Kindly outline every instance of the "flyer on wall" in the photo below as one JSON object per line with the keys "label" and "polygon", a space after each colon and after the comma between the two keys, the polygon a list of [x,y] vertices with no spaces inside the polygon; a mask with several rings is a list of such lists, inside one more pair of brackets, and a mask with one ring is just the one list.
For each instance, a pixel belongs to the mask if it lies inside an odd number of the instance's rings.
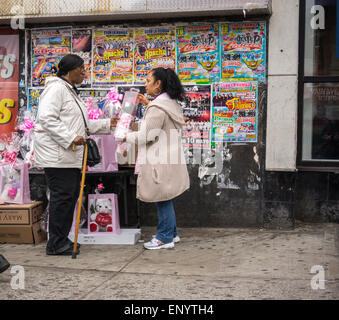
{"label": "flyer on wall", "polygon": [[39,99],[43,91],[43,89],[33,88],[29,88],[28,91],[28,111],[30,111],[33,119],[35,121],[37,114],[39,103]]}
{"label": "flyer on wall", "polygon": [[156,28],[150,28],[136,29],[135,32],[134,73],[134,84],[144,84],[148,72],[154,68],[159,67],[170,68],[175,70],[175,56],[176,52],[175,50],[176,46],[175,29],[171,27],[160,27]]}
{"label": "flyer on wall", "polygon": [[184,85],[185,94],[185,98],[183,102],[181,102],[185,123],[182,129],[182,139],[183,147],[194,148],[209,149],[211,144],[210,135],[211,124],[210,120],[211,100],[211,85]]}
{"label": "flyer on wall", "polygon": [[133,32],[132,30],[120,28],[121,29],[104,29],[94,30],[93,35],[94,40],[93,55],[93,76],[92,78],[93,86],[111,85],[120,84],[132,84],[133,80]]}
{"label": "flyer on wall", "polygon": [[86,76],[82,83],[79,87],[90,87],[91,85],[92,60],[91,54],[92,54],[92,29],[73,29],[72,32],[72,52],[80,56],[84,60],[84,64],[86,73]]}
{"label": "flyer on wall", "polygon": [[32,30],[32,87],[44,87],[46,78],[51,76],[55,76],[58,69],[58,64],[63,57],[71,52],[71,42],[72,34],[71,29],[67,27],[68,28],[48,29],[36,29]]}
{"label": "flyer on wall", "polygon": [[88,98],[92,98],[93,99],[93,103],[98,106],[102,109],[105,102],[105,98],[108,93],[111,90],[107,89],[97,89],[93,90],[91,89],[89,90],[85,89],[80,89],[79,96],[82,100],[83,102],[87,104]]}
{"label": "flyer on wall", "polygon": [[257,102],[258,82],[228,82],[226,83],[217,83],[213,85],[212,102],[212,147],[217,142],[257,142]]}
{"label": "flyer on wall", "polygon": [[208,24],[206,25],[202,25],[180,26],[176,28],[177,48],[177,68],[179,79],[183,82],[195,84],[208,84],[212,82],[219,81],[220,77],[219,26],[218,24]]}
{"label": "flyer on wall", "polygon": [[222,65],[221,80],[234,81],[257,81],[264,82],[266,77],[265,67],[266,65],[266,22],[245,22],[243,23],[225,23],[221,25],[221,51]]}

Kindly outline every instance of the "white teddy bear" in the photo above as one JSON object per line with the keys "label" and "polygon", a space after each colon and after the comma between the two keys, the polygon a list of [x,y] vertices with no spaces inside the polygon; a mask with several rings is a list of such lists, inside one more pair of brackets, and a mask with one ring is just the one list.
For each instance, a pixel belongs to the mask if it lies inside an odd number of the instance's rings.
{"label": "white teddy bear", "polygon": [[113,232],[112,219],[112,204],[111,199],[110,199],[104,198],[106,199],[95,199],[94,202],[95,213],[92,213],[90,217],[90,232]]}

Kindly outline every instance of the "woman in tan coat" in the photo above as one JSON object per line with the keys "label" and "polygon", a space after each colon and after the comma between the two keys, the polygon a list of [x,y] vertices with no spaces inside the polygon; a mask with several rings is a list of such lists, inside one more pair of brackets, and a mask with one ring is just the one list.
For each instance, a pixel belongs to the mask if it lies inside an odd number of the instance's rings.
{"label": "woman in tan coat", "polygon": [[157,235],[151,241],[144,244],[145,249],[151,249],[174,248],[174,242],[180,241],[176,227],[176,219],[172,199],[180,195],[189,188],[189,177],[183,151],[181,139],[181,129],[184,123],[182,109],[178,101],[183,99],[184,91],[179,79],[172,69],[154,68],[147,76],[145,86],[147,94],[155,98],[151,102],[144,96],[140,94],[139,99],[146,109],[139,131],[128,133],[125,140],[130,143],[138,143],[138,157],[137,164],[139,168],[137,184],[137,198],[145,202],[155,202],[157,206],[158,220]]}

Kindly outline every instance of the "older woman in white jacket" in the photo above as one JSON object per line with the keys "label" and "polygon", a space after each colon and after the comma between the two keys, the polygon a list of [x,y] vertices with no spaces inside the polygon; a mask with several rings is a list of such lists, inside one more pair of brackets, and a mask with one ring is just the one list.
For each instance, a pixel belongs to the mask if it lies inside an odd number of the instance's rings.
{"label": "older woman in white jacket", "polygon": [[[79,195],[82,163],[83,157],[83,145],[86,140],[86,133],[84,119],[91,134],[109,134],[111,127],[115,125],[115,119],[89,120],[86,106],[77,95],[75,84],[80,84],[85,77],[84,60],[77,55],[69,54],[60,61],[57,77],[50,77],[46,79],[46,85],[41,97],[35,127],[34,157],[35,161],[35,166],[44,168],[46,179],[50,192],[49,219],[49,238],[46,249],[46,255],[72,255],[73,243],[67,238],[72,225],[74,209]],[[75,151],[71,150],[74,143],[76,146]]]}

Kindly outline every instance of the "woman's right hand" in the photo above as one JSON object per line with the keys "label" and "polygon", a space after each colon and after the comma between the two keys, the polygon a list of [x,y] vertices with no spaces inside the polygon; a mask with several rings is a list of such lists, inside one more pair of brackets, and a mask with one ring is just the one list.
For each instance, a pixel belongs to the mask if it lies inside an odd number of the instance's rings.
{"label": "woman's right hand", "polygon": [[78,145],[82,145],[86,144],[86,140],[85,138],[81,136],[76,136],[72,143],[73,144]]}
{"label": "woman's right hand", "polygon": [[145,106],[149,104],[149,100],[143,95],[142,94],[138,94],[138,98],[139,102],[140,103]]}

